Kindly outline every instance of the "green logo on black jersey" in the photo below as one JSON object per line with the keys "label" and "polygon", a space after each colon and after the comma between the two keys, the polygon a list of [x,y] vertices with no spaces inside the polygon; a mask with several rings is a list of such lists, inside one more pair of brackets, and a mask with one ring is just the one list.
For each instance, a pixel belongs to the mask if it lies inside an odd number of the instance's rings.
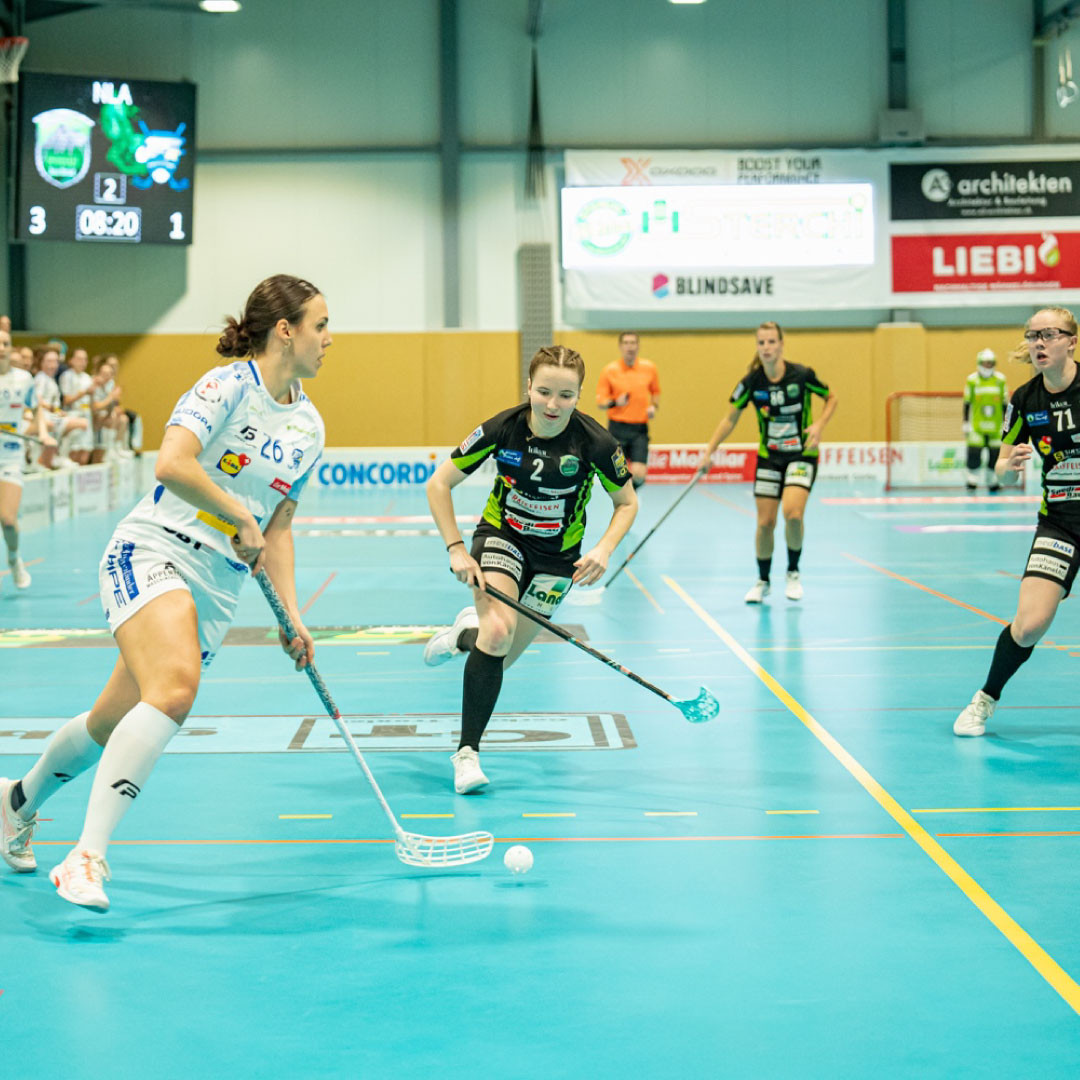
{"label": "green logo on black jersey", "polygon": [[799,387],[797,383],[792,383],[787,385],[787,392],[788,396],[793,397],[798,396],[799,392]]}
{"label": "green logo on black jersey", "polygon": [[565,455],[560,458],[559,466],[561,474],[567,476],[572,476],[578,473],[580,466],[580,461],[575,455]]}

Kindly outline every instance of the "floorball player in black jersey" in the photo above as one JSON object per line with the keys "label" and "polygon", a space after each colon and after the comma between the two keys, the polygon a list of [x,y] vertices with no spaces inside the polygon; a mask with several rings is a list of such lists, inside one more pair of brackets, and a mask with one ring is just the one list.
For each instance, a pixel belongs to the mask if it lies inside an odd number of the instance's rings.
{"label": "floorball player in black jersey", "polygon": [[1068,309],[1053,307],[1040,310],[1026,324],[1023,346],[1012,356],[1032,365],[1036,376],[1016,390],[1005,410],[1001,452],[994,470],[1003,481],[1015,481],[1033,455],[1041,464],[1042,498],[1035,535],[1022,579],[1016,614],[999,636],[986,682],[956,719],[953,730],[958,736],[982,736],[1006,683],[1031,654],[1052,623],[1060,602],[1070,593],[1080,562],[1080,370],[1073,356],[1077,345],[1077,321]]}
{"label": "floorball player in black jersey", "polygon": [[[836,408],[837,398],[811,368],[784,360],[783,354],[783,333],[777,322],[763,322],[756,331],[756,353],[746,374],[730,396],[731,410],[721,421],[704,452],[699,471],[704,473],[717,446],[730,436],[746,406],[752,404],[758,417],[759,441],[754,487],[757,515],[755,546],[759,578],[745,596],[746,603],[761,603],[770,590],[770,575],[778,508],[783,508],[788,556],[785,595],[790,600],[800,600],[804,594],[798,570],[804,535],[803,523],[806,504],[815,479],[821,434]],[[824,398],[825,406],[816,422],[812,418],[812,395]]]}
{"label": "floorball player in black jersey", "polygon": [[[476,427],[427,482],[430,509],[448,550],[451,572],[474,589],[474,605],[461,610],[450,628],[433,636],[425,649],[424,662],[435,666],[465,651],[461,737],[458,752],[453,755],[455,792],[465,794],[488,784],[478,758],[479,741],[496,705],[504,671],[529,645],[540,628],[481,591],[487,583],[550,618],[573,584],[592,585],[605,574],[609,558],[630,527],[638,507],[625,457],[614,437],[591,418],[575,410],[585,373],[581,355],[563,346],[540,348],[530,363],[527,402],[504,411]],[[452,501],[451,490],[490,458],[498,473],[469,550],[460,535]],[[596,476],[615,507],[609,524],[598,544],[582,555],[586,508]]]}

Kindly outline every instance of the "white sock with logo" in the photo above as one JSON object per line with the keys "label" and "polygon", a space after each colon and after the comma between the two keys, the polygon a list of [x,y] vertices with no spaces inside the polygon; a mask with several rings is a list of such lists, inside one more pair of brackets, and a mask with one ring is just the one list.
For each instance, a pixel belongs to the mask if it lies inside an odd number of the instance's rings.
{"label": "white sock with logo", "polygon": [[76,845],[77,849],[95,851],[104,856],[113,832],[139,793],[161,755],[180,727],[169,716],[150,704],[140,701],[123,718],[111,734],[96,772],[82,833]]}
{"label": "white sock with logo", "polygon": [[88,712],[83,712],[66,723],[55,733],[41,756],[21,781],[21,790],[25,800],[16,813],[28,821],[40,806],[62,786],[95,764],[102,755],[103,748],[94,741],[87,729]]}

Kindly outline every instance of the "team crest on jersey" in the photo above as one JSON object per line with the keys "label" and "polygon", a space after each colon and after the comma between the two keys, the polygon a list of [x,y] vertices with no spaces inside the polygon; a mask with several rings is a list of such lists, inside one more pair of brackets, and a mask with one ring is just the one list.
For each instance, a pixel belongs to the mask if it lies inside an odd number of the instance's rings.
{"label": "team crest on jersey", "polygon": [[235,476],[239,474],[245,466],[251,463],[251,458],[245,454],[226,451],[217,464],[217,468],[228,475]]}
{"label": "team crest on jersey", "polygon": [[799,389],[798,384],[792,383],[787,385],[787,392],[788,396],[792,397],[796,397],[799,393]]}
{"label": "team crest on jersey", "polygon": [[560,473],[566,476],[572,476],[577,474],[580,468],[580,461],[575,455],[564,455],[560,457],[559,465]]}
{"label": "team crest on jersey", "polygon": [[196,385],[195,390],[196,395],[203,400],[209,403],[218,403],[221,399],[221,386],[217,379],[212,377],[208,377]]}

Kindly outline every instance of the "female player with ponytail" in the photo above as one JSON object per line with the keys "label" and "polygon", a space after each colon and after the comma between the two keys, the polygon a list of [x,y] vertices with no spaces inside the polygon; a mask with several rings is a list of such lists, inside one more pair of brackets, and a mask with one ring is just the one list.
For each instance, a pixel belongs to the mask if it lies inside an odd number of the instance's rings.
{"label": "female player with ponytail", "polygon": [[1080,563],[1080,367],[1075,360],[1078,328],[1075,316],[1068,309],[1052,307],[1039,310],[1026,324],[1023,343],[1012,358],[1032,364],[1035,376],[1016,390],[1005,410],[1001,450],[994,468],[998,479],[1015,481],[1035,454],[1040,465],[1043,496],[1038,514],[1036,530],[1021,583],[1016,614],[999,636],[986,680],[954,722],[953,732],[959,736],[982,736],[1005,685],[1027,659],[1051,625],[1060,602],[1070,594]]}
{"label": "female player with ponytail", "polygon": [[[798,567],[803,544],[805,509],[816,475],[821,434],[836,408],[837,398],[811,368],[785,360],[783,353],[783,333],[777,322],[764,322],[757,328],[755,356],[748,370],[731,395],[731,412],[721,421],[705,449],[698,471],[707,472],[713,452],[733,431],[746,405],[752,404],[758,417],[759,441],[754,487],[757,515],[755,539],[758,579],[744,597],[746,603],[761,603],[770,590],[770,573],[778,508],[783,508],[788,556],[785,596],[790,600],[799,600],[804,595]],[[820,417],[813,422],[811,401],[814,394],[826,400]]]}
{"label": "female player with ponytail", "polygon": [[[459,750],[453,756],[455,792],[464,794],[488,784],[478,758],[479,742],[494,710],[505,670],[525,651],[540,627],[484,593],[486,582],[540,614],[550,618],[573,584],[593,584],[605,574],[609,558],[635,518],[638,503],[624,455],[614,437],[590,417],[577,411],[585,367],[579,354],[564,346],[540,348],[530,363],[527,402],[504,411],[479,425],[435,472],[427,484],[428,503],[447,549],[450,569],[458,580],[474,587],[474,605],[461,610],[450,628],[434,635],[425,648],[425,663],[434,666],[466,651]],[[460,535],[450,492],[487,459],[493,458],[498,474],[469,549]],[[615,509],[606,530],[592,550],[580,553],[593,477],[599,478]]]}
{"label": "female player with ponytail", "polygon": [[301,279],[280,274],[262,281],[252,292],[240,321],[230,317],[216,351],[235,362],[209,370],[177,403],[167,426],[155,469],[157,484],[117,526],[99,567],[102,604],[121,655],[94,707],[70,720],[56,733],[38,762],[16,783],[0,778],[0,855],[15,871],[28,872],[37,868],[30,842],[39,806],[65,783],[97,764],[84,827],[74,849],[49,874],[62,899],[102,912],[110,905],[102,883],[110,876],[105,854],[112,834],[193,705],[203,669],[210,664],[234,616],[241,586],[250,573],[265,568],[292,617],[298,636],[281,644],[300,669],[313,657],[313,643],[297,612],[291,522],[298,499],[324,446],[324,423],[299,382],[316,375],[331,341],[326,302],[316,287]]}

